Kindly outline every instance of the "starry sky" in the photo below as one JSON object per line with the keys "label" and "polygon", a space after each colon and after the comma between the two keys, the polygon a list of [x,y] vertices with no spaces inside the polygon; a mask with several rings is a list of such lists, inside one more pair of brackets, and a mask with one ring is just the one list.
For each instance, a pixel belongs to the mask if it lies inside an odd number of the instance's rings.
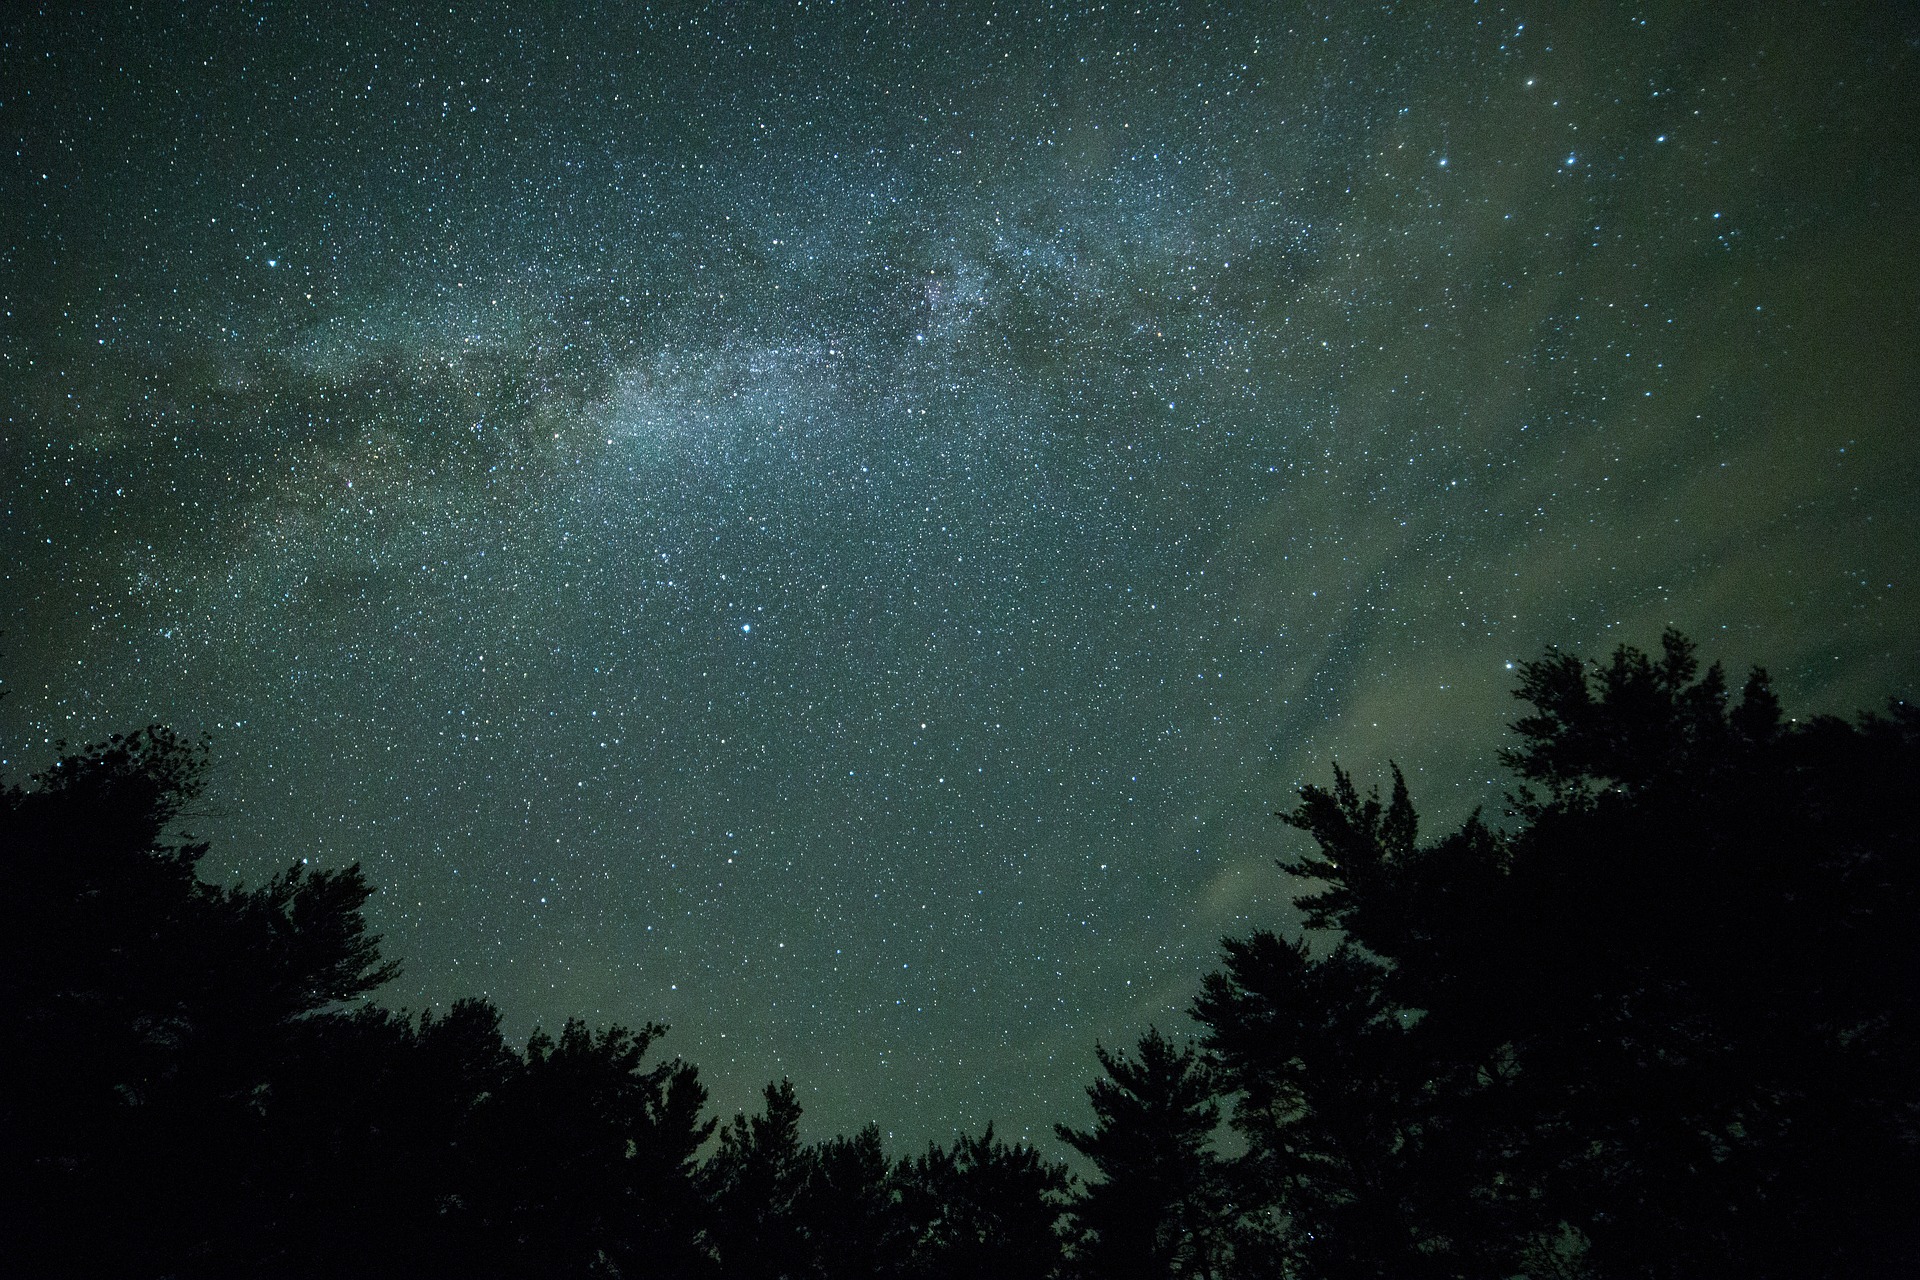
{"label": "starry sky", "polygon": [[217,765],[191,827],[215,843],[208,874],[257,878],[298,858],[363,865],[380,890],[368,911],[406,972],[382,998],[416,1009],[483,992],[516,1034],[566,1018],[668,1022],[727,1114],[780,1074],[794,1078],[814,1137],[877,1121],[899,1150],[986,1124],[1049,1144],[1052,1120],[1083,1122],[1094,1041],[1127,1045],[1151,1022],[1174,1032],[1221,935],[1293,924],[1273,810],[1337,761],[1370,779],[1401,763],[1432,830],[1498,798],[1514,665],[1555,642],[1594,656],[1678,625],[1736,670],[1767,663],[1791,712],[1854,711],[1916,687],[1920,155],[1912,125],[1920,26],[1912,5],[854,5],[180,5],[62,4],[0,18],[0,750],[16,778],[73,742],[159,719],[212,738]]}

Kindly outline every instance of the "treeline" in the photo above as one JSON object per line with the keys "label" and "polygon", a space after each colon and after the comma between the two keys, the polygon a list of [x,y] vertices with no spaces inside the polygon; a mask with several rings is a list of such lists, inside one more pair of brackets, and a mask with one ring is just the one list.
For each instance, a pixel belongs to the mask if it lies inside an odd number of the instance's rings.
{"label": "treeline", "polygon": [[896,1159],[873,1130],[806,1145],[791,1085],[769,1085],[761,1111],[717,1126],[693,1065],[657,1053],[660,1026],[595,1029],[576,1021],[516,1048],[484,1000],[413,1019],[366,1002],[392,975],[361,915],[370,890],[358,870],[293,869],[259,888],[213,886],[195,875],[207,847],[174,834],[204,770],[205,748],[157,727],[78,751],[0,796],[0,1130],[7,1271],[15,1274],[146,1276],[1203,1277],[1902,1277],[1920,1270],[1920,860],[1911,805],[1920,794],[1920,714],[1896,702],[1884,716],[1788,723],[1758,670],[1737,697],[1671,632],[1656,657],[1623,648],[1604,666],[1553,653],[1523,666],[1508,831],[1478,820],[1426,841],[1398,771],[1385,800],[1338,771],[1284,816],[1314,847],[1288,860],[1310,935],[1232,938],[1194,1001],[1191,1043],[1150,1031],[1128,1052],[1098,1048],[1089,1127],[1056,1129],[1090,1166],[1087,1179],[988,1132]]}

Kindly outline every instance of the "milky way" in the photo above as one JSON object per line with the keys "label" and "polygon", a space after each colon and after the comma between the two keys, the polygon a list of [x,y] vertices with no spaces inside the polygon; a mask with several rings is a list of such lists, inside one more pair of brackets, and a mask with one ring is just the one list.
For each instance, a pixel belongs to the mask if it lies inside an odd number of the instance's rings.
{"label": "milky way", "polygon": [[1433,824],[1498,801],[1513,664],[1556,642],[1595,655],[1677,624],[1735,667],[1768,663],[1794,712],[1852,711],[1914,686],[1918,155],[1910,126],[1920,26],[1878,7],[1751,6],[1714,21],[1676,4],[1556,15],[1497,5],[873,8],[802,3],[478,16],[240,4],[213,15],[21,13],[4,20],[0,380],[0,738],[16,776],[74,742],[156,719],[211,736],[218,765],[193,827],[215,842],[209,871],[255,878],[294,859],[363,863],[381,891],[369,910],[406,973],[383,998],[416,1009],[484,992],[511,1024],[664,1019],[728,1112],[767,1079],[790,1074],[820,1135],[877,1120],[900,1146],[985,1125],[1036,1138],[1080,1114],[1094,1046],[1173,1029],[1223,934],[1293,925],[1271,812],[1337,760],[1370,778],[1399,761]]}

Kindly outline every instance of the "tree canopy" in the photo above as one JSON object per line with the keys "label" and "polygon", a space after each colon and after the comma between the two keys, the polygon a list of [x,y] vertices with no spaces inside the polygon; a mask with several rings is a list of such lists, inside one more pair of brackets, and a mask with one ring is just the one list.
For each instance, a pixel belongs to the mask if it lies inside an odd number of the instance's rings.
{"label": "tree canopy", "polygon": [[1920,1193],[1919,924],[1914,827],[1900,797],[1920,794],[1920,716],[1903,703],[1853,724],[1830,718],[1785,723],[1764,671],[1754,671],[1735,702],[1717,665],[1701,673],[1691,643],[1669,631],[1658,659],[1624,647],[1604,666],[1553,653],[1523,666],[1518,696],[1532,705],[1503,761],[1517,774],[1512,830],[1500,834],[1478,820],[1425,844],[1399,771],[1385,801],[1336,769],[1331,790],[1309,785],[1284,819],[1315,845],[1284,864],[1311,885],[1299,900],[1309,927],[1338,931],[1338,943],[1320,952],[1264,934],[1227,944],[1225,969],[1207,980],[1194,1011],[1236,1097],[1235,1121],[1272,1205],[1290,1222],[1285,1245],[1301,1275],[1800,1276],[1862,1274],[1912,1258]]}
{"label": "tree canopy", "polygon": [[1385,798],[1337,768],[1280,817],[1310,843],[1285,859],[1304,931],[1231,937],[1194,999],[1192,1043],[1147,1030],[1131,1053],[1095,1046],[1088,1127],[1055,1126],[1086,1176],[986,1132],[895,1158],[874,1129],[808,1144],[793,1084],[769,1083],[761,1112],[717,1125],[695,1067],[657,1052],[665,1027],[565,1025],[513,1046],[483,999],[412,1017],[369,1000],[393,974],[362,914],[372,890],[358,868],[318,869],[300,861],[256,887],[203,880],[204,845],[179,829],[202,784],[208,748],[157,726],[74,751],[23,784],[0,784],[0,1161],[10,1215],[9,1263],[34,1275],[311,1275],[905,1277],[1846,1277],[1911,1275],[1920,1257],[1920,858],[1907,798],[1920,794],[1920,714],[1902,702],[1856,720],[1786,720],[1762,670],[1737,695],[1671,631],[1656,657],[1623,647],[1602,665],[1554,652],[1521,666],[1507,814],[1425,839],[1405,777],[1394,767]]}

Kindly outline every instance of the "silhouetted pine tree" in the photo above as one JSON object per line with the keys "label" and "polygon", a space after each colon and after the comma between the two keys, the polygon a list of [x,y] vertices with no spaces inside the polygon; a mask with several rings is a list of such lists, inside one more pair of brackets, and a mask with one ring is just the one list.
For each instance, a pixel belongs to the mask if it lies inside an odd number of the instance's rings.
{"label": "silhouetted pine tree", "polygon": [[1306,946],[1261,931],[1246,940],[1226,942],[1226,968],[1206,979],[1193,1013],[1206,1029],[1205,1043],[1233,1097],[1232,1123],[1249,1144],[1233,1171],[1234,1199],[1243,1212],[1233,1243],[1236,1270],[1252,1271],[1264,1261],[1284,1274],[1349,1277],[1448,1275],[1447,1239],[1429,1225],[1422,1197],[1419,1112],[1421,1084],[1405,1053],[1407,1030],[1381,994],[1382,966],[1348,944],[1316,959]]}
{"label": "silhouetted pine tree", "polygon": [[1313,836],[1317,850],[1283,865],[1317,884],[1300,899],[1309,927],[1339,930],[1345,941],[1323,958],[1264,934],[1228,947],[1226,970],[1209,979],[1195,1010],[1235,1098],[1234,1121],[1251,1146],[1244,1166],[1300,1275],[1824,1276],[1903,1273],[1920,1254],[1920,859],[1913,822],[1895,798],[1920,793],[1920,715],[1897,703],[1886,717],[1784,724],[1763,672],[1755,671],[1735,704],[1717,667],[1700,674],[1690,643],[1670,632],[1657,659],[1624,647],[1603,667],[1556,654],[1523,666],[1519,696],[1534,704],[1505,760],[1522,780],[1508,836],[1478,823],[1424,845],[1398,771],[1391,800],[1361,795],[1338,769],[1332,791],[1308,786],[1288,821]]}
{"label": "silhouetted pine tree", "polygon": [[1114,1280],[1213,1276],[1224,1259],[1228,1192],[1223,1171],[1209,1146],[1221,1116],[1211,1073],[1192,1048],[1178,1049],[1152,1027],[1139,1042],[1137,1059],[1096,1046],[1095,1055],[1107,1076],[1087,1087],[1095,1124],[1084,1132],[1056,1124],[1056,1135],[1091,1161],[1100,1178],[1080,1190],[1070,1207],[1075,1272]]}
{"label": "silhouetted pine tree", "polygon": [[848,1280],[909,1276],[914,1232],[902,1205],[895,1165],[884,1151],[879,1130],[870,1124],[851,1137],[834,1137],[810,1149],[808,1173],[794,1205],[806,1241],[809,1275],[820,1280]]}
{"label": "silhouetted pine tree", "polygon": [[931,1280],[958,1280],[989,1275],[1012,1280],[1039,1280],[1054,1275],[1062,1259],[1062,1242],[1057,1229],[1069,1180],[1064,1168],[1039,1156],[1030,1146],[1007,1144],[995,1137],[991,1123],[979,1138],[962,1134],[950,1149],[932,1143],[924,1155],[902,1163],[899,1169],[903,1206],[915,1237],[911,1274]]}

